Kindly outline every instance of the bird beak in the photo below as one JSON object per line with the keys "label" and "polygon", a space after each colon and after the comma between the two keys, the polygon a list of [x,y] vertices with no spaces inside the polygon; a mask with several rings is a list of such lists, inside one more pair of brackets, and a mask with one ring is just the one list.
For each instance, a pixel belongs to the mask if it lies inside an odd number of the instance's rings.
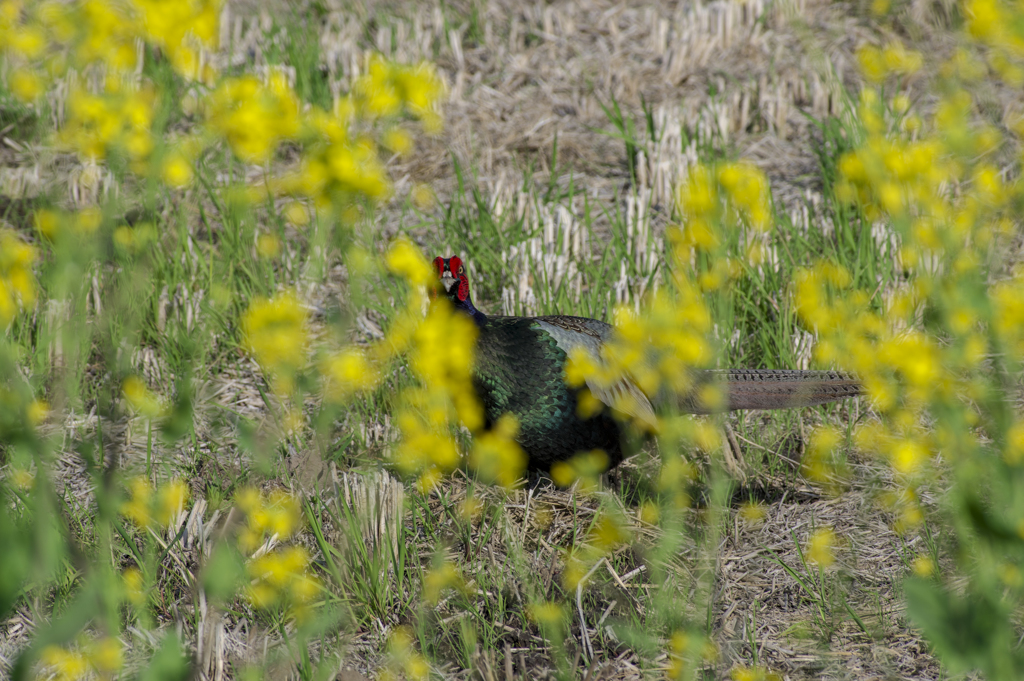
{"label": "bird beak", "polygon": [[450,292],[451,287],[453,286],[456,280],[450,272],[446,271],[441,275],[440,280],[446,292]]}

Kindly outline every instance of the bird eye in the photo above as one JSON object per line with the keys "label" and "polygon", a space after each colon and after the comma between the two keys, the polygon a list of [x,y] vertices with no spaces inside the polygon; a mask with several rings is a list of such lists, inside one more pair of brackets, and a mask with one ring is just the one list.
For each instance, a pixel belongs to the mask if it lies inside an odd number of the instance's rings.
{"label": "bird eye", "polygon": [[464,266],[460,266],[458,269],[458,274],[463,274],[465,269]]}

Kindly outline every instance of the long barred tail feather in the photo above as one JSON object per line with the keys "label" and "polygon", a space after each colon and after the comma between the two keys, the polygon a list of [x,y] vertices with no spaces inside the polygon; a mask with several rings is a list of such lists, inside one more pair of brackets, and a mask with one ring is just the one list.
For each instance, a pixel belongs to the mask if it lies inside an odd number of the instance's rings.
{"label": "long barred tail feather", "polygon": [[[862,386],[853,376],[839,371],[765,370],[729,369],[725,370],[702,370],[695,373],[695,385],[688,395],[680,399],[680,409],[686,413],[703,414],[727,410],[762,409],[782,409],[818,405],[862,394]],[[718,408],[705,404],[702,399],[703,388],[709,384],[719,384],[726,394],[726,403]]]}

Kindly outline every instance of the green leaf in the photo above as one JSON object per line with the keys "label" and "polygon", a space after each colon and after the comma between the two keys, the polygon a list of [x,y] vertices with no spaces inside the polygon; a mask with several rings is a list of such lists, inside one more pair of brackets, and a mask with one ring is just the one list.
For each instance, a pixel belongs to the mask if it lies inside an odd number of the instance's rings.
{"label": "green leaf", "polygon": [[910,578],[904,584],[909,617],[923,632],[944,664],[951,672],[958,673],[978,669],[991,681],[1019,679],[1024,671],[1024,661],[1012,652],[1015,642],[1012,636],[1014,629],[1002,604],[990,594],[971,592],[962,597],[925,579]]}
{"label": "green leaf", "polygon": [[244,566],[241,556],[234,548],[224,544],[218,544],[214,550],[212,555],[205,568],[203,575],[203,588],[210,599],[222,602],[233,598],[240,583],[244,577]]}
{"label": "green leaf", "polygon": [[0,562],[0,620],[6,619],[19,595],[26,584],[31,566],[29,536],[16,522],[6,494],[0,493],[0,546],[4,546],[4,558]]}

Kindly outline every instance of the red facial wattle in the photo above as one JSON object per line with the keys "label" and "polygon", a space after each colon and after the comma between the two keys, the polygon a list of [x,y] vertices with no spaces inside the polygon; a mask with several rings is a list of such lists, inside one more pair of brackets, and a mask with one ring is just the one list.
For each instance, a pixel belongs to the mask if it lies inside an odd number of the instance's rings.
{"label": "red facial wattle", "polygon": [[443,259],[440,255],[434,259],[432,263],[439,277],[443,274],[445,264]]}
{"label": "red facial wattle", "polygon": [[469,292],[469,288],[468,279],[464,274],[459,276],[459,282],[458,287],[457,296],[460,301],[464,301],[468,298]]}

